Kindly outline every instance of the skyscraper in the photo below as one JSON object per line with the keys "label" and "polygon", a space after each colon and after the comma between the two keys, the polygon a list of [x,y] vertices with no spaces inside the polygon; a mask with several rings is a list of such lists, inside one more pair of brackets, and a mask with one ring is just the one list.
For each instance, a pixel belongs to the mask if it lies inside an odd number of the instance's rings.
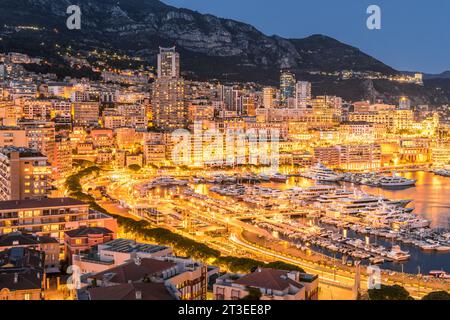
{"label": "skyscraper", "polygon": [[274,103],[275,89],[271,87],[267,87],[263,88],[263,107],[269,109],[274,107]]}
{"label": "skyscraper", "polygon": [[179,53],[175,52],[175,47],[171,48],[160,48],[160,53],[158,56],[158,77],[153,86],[152,97],[153,119],[153,124],[158,129],[168,131],[187,127],[188,119],[188,111],[187,104],[185,100],[185,84],[184,79],[180,77],[180,62]]}
{"label": "skyscraper", "polygon": [[296,82],[294,74],[288,71],[283,70],[281,73],[280,80],[280,103],[282,107],[287,107],[288,105],[288,99],[290,98],[294,98],[295,96],[295,86]]}
{"label": "skyscraper", "polygon": [[160,52],[158,55],[158,79],[167,78],[180,78],[180,58],[179,53],[175,52],[175,47],[169,48],[164,48],[160,47]]}
{"label": "skyscraper", "polygon": [[187,104],[185,100],[185,84],[183,78],[176,78],[172,79],[162,78],[155,81],[153,85],[152,101],[153,113],[153,123],[156,128],[165,131],[185,128],[188,123],[188,111]]}
{"label": "skyscraper", "polygon": [[308,104],[309,103],[310,103],[312,97],[311,92],[311,83],[309,82],[303,81],[299,81],[296,83],[295,92],[295,100],[296,104],[295,105],[296,109],[305,109]]}

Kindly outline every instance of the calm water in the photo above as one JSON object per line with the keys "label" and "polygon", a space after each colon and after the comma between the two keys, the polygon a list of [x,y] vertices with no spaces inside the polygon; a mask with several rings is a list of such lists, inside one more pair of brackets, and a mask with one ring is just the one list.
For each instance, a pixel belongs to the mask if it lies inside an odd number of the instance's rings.
{"label": "calm water", "polygon": [[[441,228],[450,229],[450,178],[438,176],[432,173],[419,171],[421,172],[417,172],[399,173],[399,175],[412,179],[417,179],[416,187],[400,190],[388,190],[365,186],[354,185],[350,183],[342,183],[348,190],[357,189],[371,194],[384,196],[390,199],[414,199],[410,206],[415,208],[414,212],[419,215],[431,221],[431,228]],[[450,253],[424,252],[419,248],[411,245],[397,243],[405,250],[409,251],[411,255],[410,259],[402,263],[404,271],[410,273],[417,273],[420,267],[421,273],[427,273],[432,270],[443,270],[450,274]],[[306,187],[314,185],[313,181],[301,178],[292,178],[285,184],[279,184],[269,183],[264,185],[268,187],[276,187],[284,189],[295,186]],[[382,238],[376,238],[372,236],[370,241],[389,248],[396,243]],[[398,263],[385,263],[380,267],[397,271],[401,271],[402,265]],[[348,237],[364,239],[365,236],[356,234],[348,229]],[[317,248],[320,251],[333,257],[333,253]],[[340,258],[340,254],[336,254],[336,258]]]}

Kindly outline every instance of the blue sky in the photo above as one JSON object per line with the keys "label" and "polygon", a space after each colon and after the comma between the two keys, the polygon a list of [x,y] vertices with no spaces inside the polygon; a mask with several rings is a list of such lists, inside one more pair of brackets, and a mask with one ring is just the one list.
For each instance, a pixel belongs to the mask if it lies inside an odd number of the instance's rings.
{"label": "blue sky", "polygon": [[[430,73],[439,73],[450,69],[450,0],[444,0],[321,0],[166,0],[162,1],[168,4],[245,22],[251,24],[268,35],[276,34],[288,38],[302,38],[312,34],[324,34],[359,48],[363,51],[399,70],[418,71]],[[372,3],[381,7],[382,30],[370,30],[366,28],[367,8]]]}

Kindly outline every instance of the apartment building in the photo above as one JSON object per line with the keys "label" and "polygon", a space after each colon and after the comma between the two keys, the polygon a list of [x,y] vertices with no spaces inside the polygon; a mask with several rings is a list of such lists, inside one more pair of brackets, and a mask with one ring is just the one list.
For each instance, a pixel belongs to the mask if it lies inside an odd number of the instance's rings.
{"label": "apartment building", "polygon": [[45,282],[45,273],[43,269],[44,261],[44,252],[26,248],[19,247],[8,249],[0,252],[0,300],[42,300],[43,296],[43,290]]}
{"label": "apartment building", "polygon": [[104,243],[113,240],[116,236],[114,232],[106,228],[100,227],[83,227],[71,230],[65,232],[64,238],[65,252],[70,262],[72,259],[72,255],[77,254],[88,251],[93,247]]}
{"label": "apartment building", "polygon": [[172,249],[168,247],[156,245],[139,243],[128,239],[117,239],[91,247],[91,252],[74,252],[73,259],[73,264],[79,267],[81,274],[102,272],[113,267],[121,265],[127,262],[132,261],[136,258],[154,258],[172,256]]}
{"label": "apartment building", "polygon": [[98,121],[99,119],[99,109],[100,107],[98,102],[77,102],[72,104],[72,111],[73,121],[74,125],[78,126],[95,127],[99,125]]}
{"label": "apartment building", "polygon": [[135,261],[128,262],[101,272],[87,275],[82,281],[85,286],[95,284],[102,287],[108,287],[126,284],[137,283],[161,283],[181,300],[202,300],[206,299],[208,278],[212,271],[209,271],[207,266],[184,258],[171,257],[155,258],[136,258]]}
{"label": "apartment building", "polygon": [[259,268],[254,272],[246,275],[234,274],[226,274],[218,278],[213,286],[213,291],[215,300],[240,300],[250,294],[250,287],[259,290],[261,294],[261,300],[318,300],[318,276],[306,274],[295,271],[287,271],[265,268]]}
{"label": "apartment building", "polygon": [[51,170],[46,157],[41,153],[32,149],[27,148],[7,147],[0,150],[0,200],[22,200],[39,198],[47,196],[49,191],[49,182]]}
{"label": "apartment building", "polygon": [[79,228],[84,226],[89,227],[104,227],[116,232],[117,228],[116,220],[105,214],[98,212],[89,209],[89,205],[73,198],[44,198],[40,199],[16,200],[0,202],[0,235],[18,231],[32,233],[38,236],[49,236],[58,240],[61,248],[60,259],[64,259],[64,233],[70,230]]}
{"label": "apartment building", "polygon": [[3,126],[1,127],[0,128],[0,148],[3,148],[11,146],[20,147],[28,147],[28,140],[26,135],[26,131],[20,128],[16,127],[7,127]]}
{"label": "apartment building", "polygon": [[44,265],[46,273],[56,273],[61,271],[59,269],[60,265],[59,257],[60,247],[58,240],[54,238],[46,236],[38,236],[34,234],[18,232],[12,232],[0,236],[0,251],[2,251],[13,248],[27,248],[35,250],[44,252],[45,254]]}

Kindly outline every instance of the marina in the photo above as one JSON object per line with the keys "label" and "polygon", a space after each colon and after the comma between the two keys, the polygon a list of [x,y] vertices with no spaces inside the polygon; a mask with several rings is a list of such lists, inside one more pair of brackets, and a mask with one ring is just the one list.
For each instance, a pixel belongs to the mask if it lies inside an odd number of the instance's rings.
{"label": "marina", "polygon": [[[383,268],[413,273],[417,273],[419,267],[423,273],[442,268],[450,262],[450,244],[448,200],[442,196],[433,211],[442,206],[447,209],[438,212],[442,222],[427,218],[429,207],[424,207],[423,197],[431,191],[424,192],[431,180],[444,179],[427,172],[404,173],[410,179],[418,182],[416,188],[408,189],[392,190],[341,181],[339,184],[317,184],[310,179],[290,177],[286,183],[264,182],[259,185],[228,187],[224,190],[239,190],[228,193],[217,187],[210,189],[211,192],[218,192],[229,197],[236,197],[240,201],[266,209],[275,208],[284,201],[315,212],[303,217],[303,223],[291,219],[286,215],[255,222],[258,226],[275,233],[281,238],[295,242],[299,250],[311,249],[329,256],[351,261],[362,260],[366,264],[380,264]],[[414,194],[415,189],[421,191],[421,197]],[[297,229],[285,226],[294,225]],[[306,237],[304,230],[308,230]]]}

